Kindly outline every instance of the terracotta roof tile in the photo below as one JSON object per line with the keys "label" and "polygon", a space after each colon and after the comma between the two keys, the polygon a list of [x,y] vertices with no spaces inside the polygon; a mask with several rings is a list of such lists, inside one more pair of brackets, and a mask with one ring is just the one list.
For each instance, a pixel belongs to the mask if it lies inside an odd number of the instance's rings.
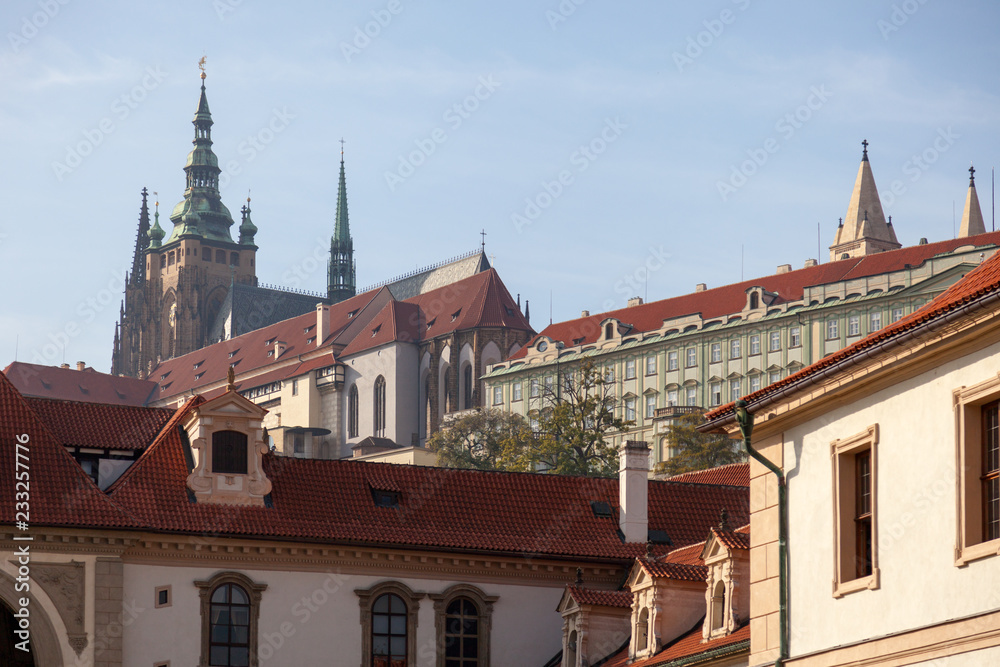
{"label": "terracotta roof tile", "polygon": [[647,667],[668,666],[671,662],[685,659],[683,664],[692,664],[691,658],[704,653],[722,651],[727,647],[731,648],[730,656],[740,653],[749,653],[750,628],[749,624],[745,624],[729,635],[711,640],[707,642],[702,641],[702,620],[691,630],[664,648],[654,656],[628,663],[628,647],[603,662],[596,663],[602,667]]}
{"label": "terracotta roof tile", "polygon": [[567,589],[572,597],[580,604],[599,606],[626,608],[631,607],[632,601],[632,595],[629,591],[621,590],[616,591],[589,589],[581,586],[569,585]]}
{"label": "terracotta roof tile", "polygon": [[[934,256],[964,246],[983,246],[1000,244],[1000,232],[992,232],[983,235],[903,248],[861,258],[841,260],[780,274],[774,274],[720,287],[558,323],[548,326],[538,334],[569,345],[581,338],[584,345],[597,341],[601,333],[601,322],[610,317],[635,327],[631,333],[640,333],[662,329],[664,320],[700,313],[705,321],[741,312],[746,304],[746,290],[757,285],[778,295],[780,303],[801,300],[806,287],[814,286],[875,275],[919,265]],[[532,340],[510,358],[517,359],[525,357]]]}
{"label": "terracotta roof tile", "polygon": [[725,546],[730,549],[750,550],[750,542],[749,527],[747,525],[744,533],[742,528],[735,531],[731,530],[722,530],[718,528],[712,528],[712,534]]}
{"label": "terracotta roof tile", "polygon": [[749,463],[734,463],[705,470],[683,473],[669,477],[669,481],[705,484],[715,484],[739,486],[749,486],[750,479],[749,470]]}
{"label": "terracotta roof tile", "polygon": [[13,362],[3,372],[22,395],[83,402],[139,406],[144,405],[156,385],[150,381],[101,373],[89,367],[81,371],[74,368],[65,368],[20,362]]}
{"label": "terracotta roof tile", "polygon": [[645,558],[639,558],[635,561],[652,577],[688,581],[705,581],[707,576],[707,569],[704,565],[686,564],[661,560],[649,560]]}
{"label": "terracotta roof tile", "polygon": [[162,427],[170,418],[174,411],[169,409],[89,403],[25,397],[25,401],[46,425],[59,442],[64,445],[117,450],[140,450],[149,445]]}

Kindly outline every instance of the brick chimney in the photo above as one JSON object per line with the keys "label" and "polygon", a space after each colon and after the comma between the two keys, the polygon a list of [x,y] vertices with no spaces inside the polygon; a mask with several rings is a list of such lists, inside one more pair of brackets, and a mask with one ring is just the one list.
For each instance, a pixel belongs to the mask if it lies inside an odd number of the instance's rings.
{"label": "brick chimney", "polygon": [[707,287],[706,283],[697,283],[695,289],[696,292],[701,292],[706,291]]}
{"label": "brick chimney", "polygon": [[328,336],[330,327],[330,306],[319,302],[316,309],[317,318],[316,327],[316,344],[317,348],[321,347],[326,337]]}
{"label": "brick chimney", "polygon": [[276,360],[281,357],[287,347],[287,342],[278,340],[280,341],[275,341],[274,348],[275,351],[274,358]]}
{"label": "brick chimney", "polygon": [[76,367],[78,371],[82,371],[86,369],[86,365],[84,361],[80,361],[76,362]]}
{"label": "brick chimney", "polygon": [[781,264],[783,265],[778,265],[776,273],[779,274],[783,274],[791,272],[792,268],[791,269],[791,264]]}
{"label": "brick chimney", "polygon": [[808,268],[813,267],[818,265],[818,261],[815,259],[807,259],[804,264],[804,268]]}
{"label": "brick chimney", "polygon": [[632,307],[638,306],[643,304],[643,300],[642,297],[635,296],[627,300],[627,307],[631,308]]}
{"label": "brick chimney", "polygon": [[626,543],[645,543],[648,538],[648,493],[649,449],[645,441],[626,441],[620,453],[619,491],[620,499],[619,525]]}

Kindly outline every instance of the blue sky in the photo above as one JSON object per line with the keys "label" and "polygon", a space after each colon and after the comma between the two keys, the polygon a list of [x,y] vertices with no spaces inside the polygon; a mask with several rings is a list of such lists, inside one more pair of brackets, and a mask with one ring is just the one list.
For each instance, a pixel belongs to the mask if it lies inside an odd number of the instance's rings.
{"label": "blue sky", "polygon": [[227,170],[222,198],[235,216],[251,189],[260,281],[325,291],[325,258],[334,218],[340,138],[345,138],[350,217],[361,286],[475,249],[485,228],[487,250],[510,291],[531,302],[532,324],[541,330],[552,314],[556,321],[624,305],[631,295],[659,299],[692,291],[695,284],[722,285],[827,255],[838,220],[846,211],[865,137],[883,202],[904,245],[953,237],[953,206],[960,217],[973,161],[985,217],[990,227],[990,171],[1000,155],[998,78],[1000,5],[992,1],[895,0],[816,3],[740,0],[701,2],[558,0],[453,3],[405,1],[265,3],[261,0],[180,0],[168,3],[62,0],[6,1],[0,8],[0,199],[0,304],[0,366],[17,359],[52,364],[81,361],[107,372],[125,270],[130,266],[142,186],[160,193],[162,226],[182,193],[199,85],[197,60],[206,55],[215,152]]}

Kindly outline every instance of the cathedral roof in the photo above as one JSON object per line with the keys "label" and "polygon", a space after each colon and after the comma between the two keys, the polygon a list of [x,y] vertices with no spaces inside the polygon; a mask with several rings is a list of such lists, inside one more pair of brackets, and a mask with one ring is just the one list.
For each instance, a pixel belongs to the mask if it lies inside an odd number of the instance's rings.
{"label": "cathedral roof", "polygon": [[483,251],[477,250],[447,261],[439,263],[376,285],[374,287],[385,285],[397,300],[406,300],[427,292],[434,290],[485,271],[490,268],[490,264]]}
{"label": "cathedral roof", "polygon": [[237,336],[300,315],[315,311],[317,303],[325,301],[323,296],[236,283],[229,290],[209,331],[208,340],[216,341]]}

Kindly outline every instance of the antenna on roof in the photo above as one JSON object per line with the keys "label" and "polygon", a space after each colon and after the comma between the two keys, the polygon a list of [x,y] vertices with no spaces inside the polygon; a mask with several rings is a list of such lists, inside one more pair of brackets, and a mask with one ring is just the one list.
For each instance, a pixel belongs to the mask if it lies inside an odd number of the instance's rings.
{"label": "antenna on roof", "polygon": [[549,324],[552,325],[553,321],[552,313],[553,307],[553,293],[551,289],[550,290],[550,320]]}
{"label": "antenna on roof", "polygon": [[821,261],[822,252],[821,254],[821,241],[820,224],[821,223],[817,222],[817,263],[819,264]]}

